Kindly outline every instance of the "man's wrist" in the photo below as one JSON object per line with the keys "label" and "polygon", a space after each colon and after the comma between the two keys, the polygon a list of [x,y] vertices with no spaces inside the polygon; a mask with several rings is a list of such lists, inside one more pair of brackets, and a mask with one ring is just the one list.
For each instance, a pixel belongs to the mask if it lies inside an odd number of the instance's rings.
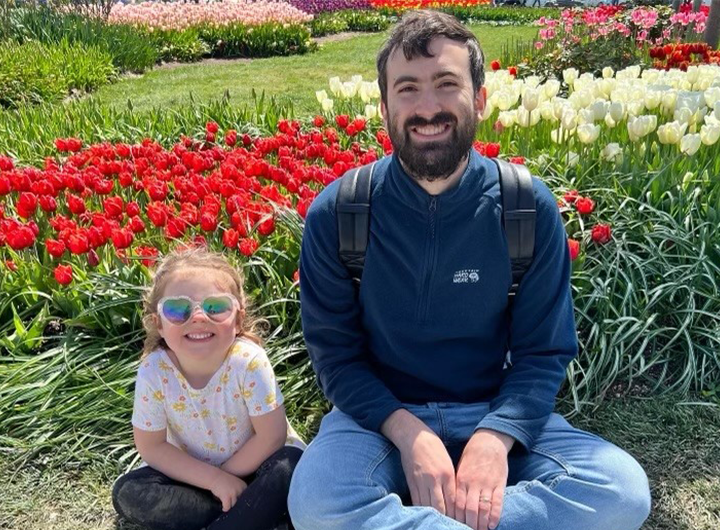
{"label": "man's wrist", "polygon": [[506,453],[509,453],[513,446],[516,440],[511,436],[507,434],[497,431],[491,429],[481,428],[476,430],[474,436],[485,437],[490,437],[499,441],[505,447]]}

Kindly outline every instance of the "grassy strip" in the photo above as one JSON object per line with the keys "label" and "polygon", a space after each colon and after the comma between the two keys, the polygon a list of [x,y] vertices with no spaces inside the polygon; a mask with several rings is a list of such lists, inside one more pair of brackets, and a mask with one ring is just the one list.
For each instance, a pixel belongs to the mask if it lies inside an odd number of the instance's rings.
{"label": "grassy strip", "polygon": [[[639,460],[649,474],[653,495],[653,512],[642,530],[716,530],[720,521],[720,439],[716,436],[720,426],[720,408],[707,403],[700,405],[682,405],[670,398],[648,400],[634,399],[608,400],[591,415],[571,419],[574,425],[597,433],[627,450]],[[139,528],[117,520],[110,502],[111,482],[122,469],[113,464],[98,464],[78,469],[64,468],[46,468],[39,464],[15,470],[8,458],[0,456],[0,474],[10,479],[0,491],[0,526],[9,530],[35,528],[52,530],[99,529],[139,530]]]}
{"label": "grassy strip", "polygon": [[[297,115],[318,112],[319,106],[315,98],[315,91],[327,88],[328,79],[335,75],[347,79],[358,73],[368,80],[376,79],[375,59],[378,51],[387,36],[387,32],[358,36],[351,39],[324,43],[318,52],[306,55],[241,61],[214,61],[156,69],[141,77],[127,78],[115,84],[101,88],[95,96],[102,105],[125,106],[130,99],[135,109],[141,110],[156,107],[176,107],[189,105],[191,93],[195,101],[207,101],[218,97],[227,91],[236,105],[251,104],[251,89],[275,96],[280,103],[293,104]],[[528,39],[535,36],[538,29],[530,26],[501,27],[471,26],[472,31],[478,36],[486,56],[486,64],[501,54],[502,47],[509,39]]]}

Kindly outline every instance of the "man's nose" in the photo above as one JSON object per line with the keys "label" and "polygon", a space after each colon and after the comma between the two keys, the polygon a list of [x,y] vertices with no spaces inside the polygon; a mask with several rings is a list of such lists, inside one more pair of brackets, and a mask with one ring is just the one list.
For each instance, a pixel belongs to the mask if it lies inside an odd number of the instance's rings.
{"label": "man's nose", "polygon": [[424,118],[430,120],[442,110],[438,97],[433,90],[424,90],[419,95],[414,113]]}

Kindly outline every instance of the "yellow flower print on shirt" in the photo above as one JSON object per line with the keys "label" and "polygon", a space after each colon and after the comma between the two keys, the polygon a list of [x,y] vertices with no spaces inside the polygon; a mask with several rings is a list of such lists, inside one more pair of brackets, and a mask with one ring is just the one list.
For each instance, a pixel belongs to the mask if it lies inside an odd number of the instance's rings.
{"label": "yellow flower print on shirt", "polygon": [[270,392],[265,398],[265,402],[267,405],[271,405],[275,404],[276,400],[276,395],[274,392]]}
{"label": "yellow flower print on shirt", "polygon": [[209,409],[206,408],[201,410],[200,414],[203,419],[208,418],[210,415],[211,414]]}
{"label": "yellow flower print on shirt", "polygon": [[171,370],[171,366],[167,364],[164,360],[160,360],[158,365],[161,370],[165,371],[169,371]]}
{"label": "yellow flower print on shirt", "polygon": [[177,402],[173,404],[173,409],[176,411],[180,412],[184,412],[186,409],[186,405],[184,402],[180,401]]}
{"label": "yellow flower print on shirt", "polygon": [[260,362],[256,359],[254,359],[248,364],[247,371],[252,372],[256,371],[260,366]]}
{"label": "yellow flower print on shirt", "polygon": [[204,447],[208,449],[213,450],[217,447],[217,444],[208,442],[204,442]]}
{"label": "yellow flower print on shirt", "polygon": [[243,396],[246,400],[252,398],[253,394],[253,393],[252,389],[244,389],[242,393]]}
{"label": "yellow flower print on shirt", "polygon": [[227,384],[229,380],[229,374],[226,372],[221,376],[220,381],[223,384]]}
{"label": "yellow flower print on shirt", "polygon": [[164,401],[164,397],[165,397],[162,391],[158,390],[153,393],[153,398],[158,401]]}

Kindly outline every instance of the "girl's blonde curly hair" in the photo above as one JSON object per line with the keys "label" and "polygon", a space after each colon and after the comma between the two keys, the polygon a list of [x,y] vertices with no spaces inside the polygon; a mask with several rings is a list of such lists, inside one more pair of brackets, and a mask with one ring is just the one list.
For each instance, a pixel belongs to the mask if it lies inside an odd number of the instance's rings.
{"label": "girl's blonde curly hair", "polygon": [[192,248],[172,252],[163,258],[158,265],[151,284],[143,300],[143,324],[146,334],[142,355],[144,357],[158,348],[169,348],[160,334],[157,325],[158,319],[157,310],[158,302],[162,297],[169,279],[176,273],[191,269],[207,269],[227,279],[228,292],[235,296],[240,304],[241,310],[237,312],[238,335],[249,339],[258,344],[262,344],[262,340],[256,330],[259,321],[249,316],[246,298],[243,287],[244,283],[242,274],[238,269],[234,268],[222,254],[210,251],[204,248]]}

